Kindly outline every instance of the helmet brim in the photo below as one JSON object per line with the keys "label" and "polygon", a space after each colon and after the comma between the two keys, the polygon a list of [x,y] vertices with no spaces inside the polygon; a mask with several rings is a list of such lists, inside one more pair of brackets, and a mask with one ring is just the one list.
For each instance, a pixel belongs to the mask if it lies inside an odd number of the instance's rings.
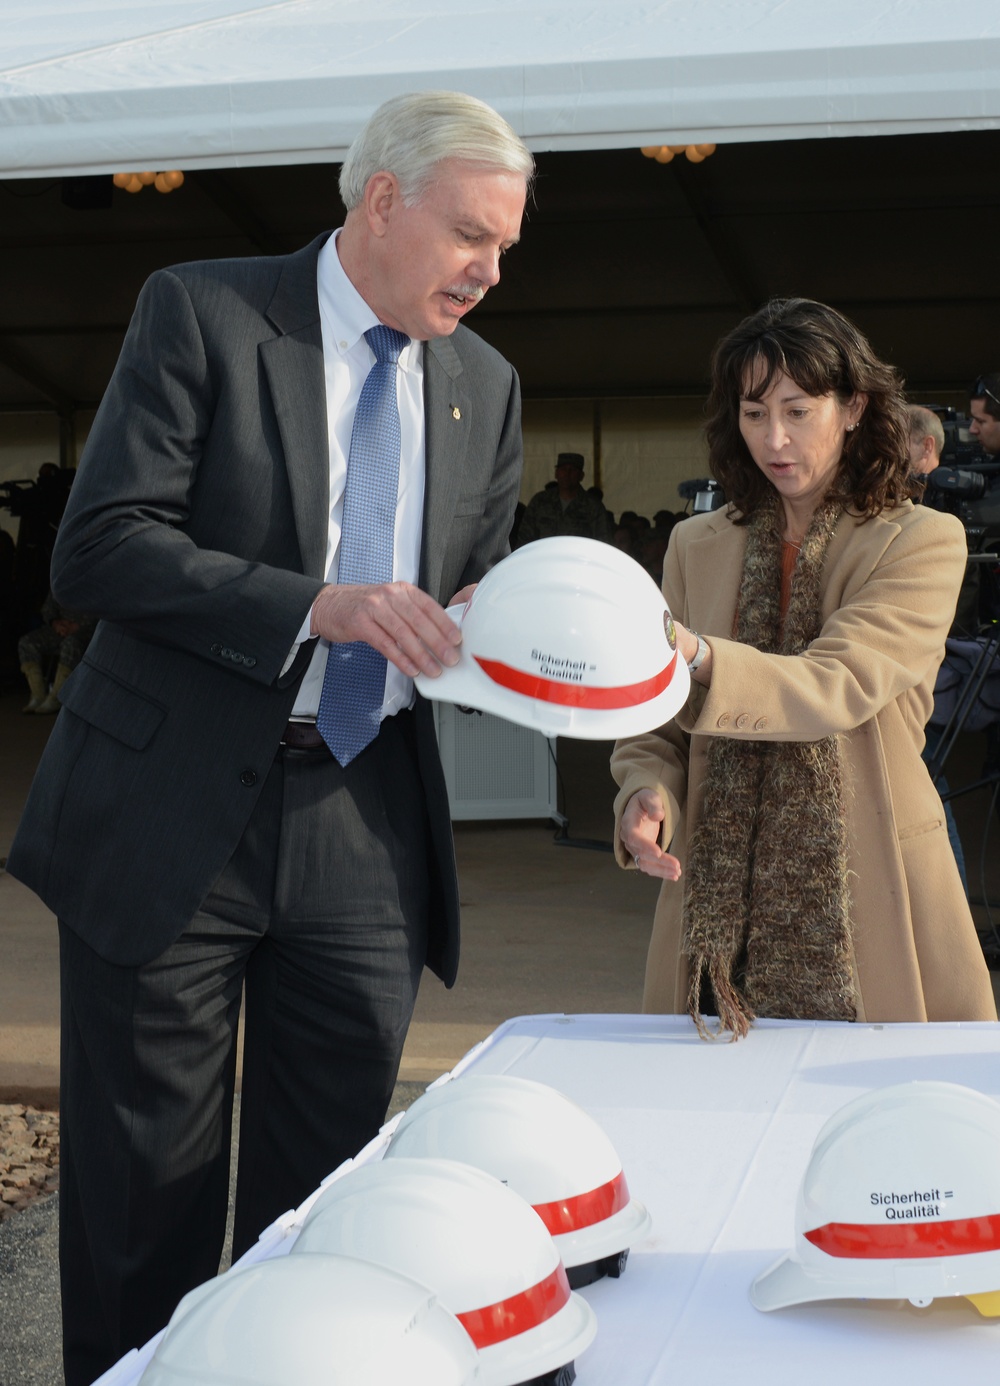
{"label": "helmet brim", "polygon": [[578,1293],[572,1293],[570,1299],[556,1315],[537,1326],[495,1345],[482,1348],[478,1352],[483,1386],[508,1386],[513,1382],[527,1381],[556,1370],[575,1360],[594,1340],[597,1330],[597,1320],[593,1309]]}
{"label": "helmet brim", "polygon": [[626,1207],[600,1222],[579,1230],[552,1236],[564,1265],[568,1268],[599,1260],[630,1248],[651,1230],[652,1220],[645,1206],[636,1199],[631,1199]]}
{"label": "helmet brim", "polygon": [[[652,731],[670,721],[687,701],[690,689],[690,677],[686,664],[674,650],[666,686],[654,698],[626,706],[610,708],[574,705],[525,694],[498,682],[486,672],[467,640],[459,649],[459,660],[456,665],[444,668],[437,678],[419,674],[415,680],[417,691],[426,698],[486,712],[551,737],[560,736],[588,740],[611,740]],[[466,606],[448,607],[448,614],[457,625],[461,625]],[[562,689],[554,687],[552,697],[560,696]]]}

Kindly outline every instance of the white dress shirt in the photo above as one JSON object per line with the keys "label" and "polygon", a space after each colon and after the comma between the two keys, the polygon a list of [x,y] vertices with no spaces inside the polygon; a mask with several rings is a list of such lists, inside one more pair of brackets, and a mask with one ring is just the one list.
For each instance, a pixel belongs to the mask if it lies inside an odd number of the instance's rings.
{"label": "white dress shirt", "polygon": [[[334,584],[338,581],[339,551],[350,442],[357,403],[375,357],[363,333],[380,322],[343,271],[336,246],[339,232],[335,232],[321,249],[318,260],[318,290],[323,348],[329,447],[329,513],[325,580]],[[397,374],[397,399],[400,413],[401,445],[392,578],[416,584],[419,574],[425,475],[425,437],[423,391],[423,342],[411,341],[401,352]],[[294,720],[315,720],[322,690],[329,643],[319,639],[291,715]],[[414,683],[390,662],[387,671],[383,718],[412,705]],[[310,611],[285,667],[289,666],[302,641],[310,638]]]}

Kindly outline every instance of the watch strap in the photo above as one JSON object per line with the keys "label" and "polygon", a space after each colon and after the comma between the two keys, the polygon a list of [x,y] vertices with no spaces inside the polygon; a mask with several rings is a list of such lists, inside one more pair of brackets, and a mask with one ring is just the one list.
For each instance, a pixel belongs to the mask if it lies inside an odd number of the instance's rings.
{"label": "watch strap", "polygon": [[688,672],[692,674],[696,672],[704,660],[708,652],[708,648],[707,643],[701,635],[694,631],[689,632],[696,636],[698,644],[696,652],[692,659],[687,663]]}

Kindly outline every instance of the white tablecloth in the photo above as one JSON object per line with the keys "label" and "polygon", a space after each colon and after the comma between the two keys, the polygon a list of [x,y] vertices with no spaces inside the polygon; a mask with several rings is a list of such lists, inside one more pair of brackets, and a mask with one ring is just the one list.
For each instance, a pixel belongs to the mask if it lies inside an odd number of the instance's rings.
{"label": "white tablecloth", "polygon": [[[851,1099],[873,1088],[921,1078],[958,1082],[1000,1099],[1000,1024],[884,1025],[760,1022],[740,1044],[702,1042],[687,1017],[543,1016],[508,1020],[453,1071],[514,1074],[551,1084],[586,1108],[605,1128],[621,1156],[632,1195],[646,1204],[653,1218],[653,1234],[633,1249],[625,1274],[619,1281],[603,1280],[581,1291],[598,1313],[597,1341],[577,1360],[578,1386],[679,1386],[700,1382],[865,1386],[869,1383],[1000,1383],[1000,1320],[984,1320],[966,1299],[940,1301],[923,1310],[895,1302],[827,1302],[760,1314],[748,1301],[750,1281],[793,1246],[795,1197],[817,1132],[828,1117]],[[265,1233],[244,1263],[287,1251],[315,1195]],[[103,1377],[102,1386],[136,1382],[156,1341]],[[358,1159],[379,1158],[393,1124]]]}

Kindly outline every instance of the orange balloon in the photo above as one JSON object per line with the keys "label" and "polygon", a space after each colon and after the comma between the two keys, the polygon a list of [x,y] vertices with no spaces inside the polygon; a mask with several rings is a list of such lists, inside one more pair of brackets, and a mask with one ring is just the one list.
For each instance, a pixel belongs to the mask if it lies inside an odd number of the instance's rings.
{"label": "orange balloon", "polygon": [[677,154],[685,152],[687,145],[682,144],[668,146],[672,153]]}
{"label": "orange balloon", "polygon": [[137,193],[142,192],[142,184],[137,175],[133,173],[131,177],[125,185],[125,191],[129,193]]}
{"label": "orange balloon", "polygon": [[153,184],[156,177],[156,173],[152,171],[145,171],[136,175],[143,186],[148,186]]}
{"label": "orange balloon", "polygon": [[716,145],[712,143],[697,144],[695,147],[699,153],[706,157],[712,155],[716,149]]}
{"label": "orange balloon", "polygon": [[685,151],[688,160],[693,163],[699,163],[704,161],[705,156],[697,151],[696,146],[688,146]]}
{"label": "orange balloon", "polygon": [[675,156],[672,150],[664,145],[655,156],[656,160],[662,164],[669,163]]}
{"label": "orange balloon", "polygon": [[163,173],[163,178],[169,190],[176,189],[183,185],[185,178],[184,173],[179,170],[171,170]]}
{"label": "orange balloon", "polygon": [[159,193],[167,194],[171,191],[170,185],[167,183],[165,174],[159,172],[155,177],[154,186]]}
{"label": "orange balloon", "polygon": [[113,177],[113,182],[114,186],[120,189],[125,189],[132,175],[125,173],[116,173]]}
{"label": "orange balloon", "polygon": [[641,153],[648,158],[655,158],[659,150],[658,146],[641,147]]}

